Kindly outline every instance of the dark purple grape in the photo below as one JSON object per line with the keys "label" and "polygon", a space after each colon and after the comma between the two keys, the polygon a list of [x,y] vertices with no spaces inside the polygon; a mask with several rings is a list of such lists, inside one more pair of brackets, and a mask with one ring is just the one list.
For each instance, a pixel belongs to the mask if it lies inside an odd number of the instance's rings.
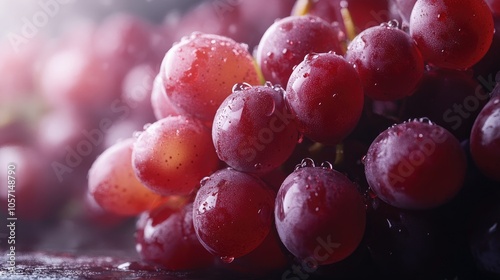
{"label": "dark purple grape", "polygon": [[332,169],[330,164],[326,163],[321,167],[315,167],[311,159],[306,159],[284,181],[277,195],[275,213],[276,226],[281,240],[285,246],[293,255],[313,268],[317,266],[334,263],[343,260],[353,253],[360,243],[365,229],[365,207],[362,197],[354,184],[344,175]]}
{"label": "dark purple grape", "polygon": [[422,120],[413,120],[390,127],[379,135],[372,143],[365,158],[365,168],[366,178],[371,188],[380,199],[395,207],[406,209],[426,209],[440,206],[453,198],[461,188],[464,180],[466,168],[466,158],[458,140],[449,132],[438,125]]}
{"label": "dark purple grape", "polygon": [[488,103],[481,111],[476,119],[471,131],[470,146],[472,156],[479,169],[487,176],[494,180],[500,182],[500,97],[497,96],[492,98]]}

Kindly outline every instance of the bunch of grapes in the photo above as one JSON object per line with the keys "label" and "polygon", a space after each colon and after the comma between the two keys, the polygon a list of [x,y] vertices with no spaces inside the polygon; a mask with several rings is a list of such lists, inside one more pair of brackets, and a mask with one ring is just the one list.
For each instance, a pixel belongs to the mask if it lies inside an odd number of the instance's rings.
{"label": "bunch of grapes", "polygon": [[[500,275],[500,189],[500,33],[499,0],[327,0],[321,1],[299,0],[267,3],[271,9],[262,17],[266,24],[259,23],[257,4],[243,1],[204,2],[176,21],[182,28],[174,32],[172,21],[166,21],[161,30],[129,16],[111,17],[98,28],[85,26],[87,37],[66,38],[41,66],[39,91],[51,110],[36,142],[46,147],[59,176],[70,171],[54,163],[69,159],[68,153],[57,154],[54,147],[73,146],[77,156],[86,151],[76,127],[91,127],[97,123],[100,130],[84,130],[91,147],[79,181],[89,182],[80,193],[104,214],[114,218],[136,218],[134,239],[141,261],[169,271],[201,271],[210,275],[215,271],[285,279],[358,278],[373,276],[443,279]],[[20,163],[33,155],[12,145],[17,140],[1,139],[2,160],[14,152]],[[50,140],[44,131],[63,128],[63,139]],[[43,163],[34,160],[28,165],[42,173]],[[133,88],[140,83],[147,89],[139,97]],[[61,64],[72,62],[72,70],[61,70]]]}

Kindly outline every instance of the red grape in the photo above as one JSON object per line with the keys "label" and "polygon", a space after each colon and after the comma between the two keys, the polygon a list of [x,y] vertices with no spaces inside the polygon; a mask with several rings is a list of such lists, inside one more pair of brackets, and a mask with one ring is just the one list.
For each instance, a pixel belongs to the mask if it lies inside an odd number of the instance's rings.
{"label": "red grape", "polygon": [[186,195],[191,193],[198,185],[201,179],[218,168],[219,162],[212,141],[209,129],[195,119],[182,116],[171,116],[157,121],[146,128],[140,135],[134,145],[132,159],[133,167],[138,178],[144,185],[158,193],[165,195]]}
{"label": "red grape", "polygon": [[479,169],[487,176],[495,180],[500,182],[500,98],[498,95],[497,97],[493,97],[481,111],[477,117],[472,128],[470,139],[470,147],[472,156]]}
{"label": "red grape", "polygon": [[115,144],[104,151],[94,162],[89,170],[88,177],[88,186],[90,194],[101,207],[109,212],[125,216],[134,216],[139,214],[144,211],[152,209],[165,202],[168,198],[160,196],[144,186],[136,177],[131,163],[132,155],[132,150],[135,139],[130,138]]}
{"label": "red grape", "polygon": [[301,132],[307,137],[315,141],[327,144],[337,144],[349,134],[355,127],[362,113],[364,96],[359,77],[354,68],[342,57],[332,53],[324,53],[322,54],[309,54],[294,70],[288,82],[285,97],[287,103]]}
{"label": "red grape", "polygon": [[242,84],[235,86],[233,93],[227,97],[217,112],[212,129],[212,138],[219,158],[230,166],[241,171],[256,173],[265,173],[278,167],[289,157],[297,143],[299,137],[297,129],[291,118],[283,98],[283,89],[279,86],[274,87],[269,84],[265,86],[253,86]]}
{"label": "red grape", "polygon": [[396,100],[412,94],[423,75],[424,71],[424,62],[421,54],[410,35],[395,27],[390,24],[368,28],[355,37],[349,45],[345,56],[346,60],[353,64],[359,74],[364,88],[364,92],[368,97],[378,100]]}
{"label": "red grape", "polygon": [[277,195],[275,209],[276,226],[281,240],[285,246],[292,254],[313,267],[338,262],[349,256],[359,245],[363,236],[365,228],[366,210],[361,194],[357,191],[356,186],[344,175],[328,167],[313,167],[306,158],[301,165],[285,179]]}
{"label": "red grape", "polygon": [[209,252],[220,257],[224,262],[231,262],[236,258],[248,254],[260,245],[268,234],[272,225],[272,217],[275,194],[260,178],[229,168],[217,171],[203,180],[193,205],[193,220],[196,233],[201,243]]}
{"label": "red grape", "polygon": [[365,158],[365,168],[366,178],[371,188],[380,199],[395,207],[406,209],[426,209],[440,206],[455,196],[461,188],[464,181],[466,166],[466,157],[457,139],[449,132],[442,127],[424,120],[413,120],[390,127],[379,135],[372,143]]}
{"label": "red grape", "polygon": [[332,25],[320,18],[315,16],[290,16],[277,21],[271,25],[263,35],[256,51],[256,59],[261,68],[265,79],[275,84],[286,85],[295,65],[299,64],[304,58],[304,56],[312,52],[326,52],[333,51],[339,54],[343,53],[338,37],[338,31]]}
{"label": "red grape", "polygon": [[217,109],[225,98],[229,95],[234,84],[244,82],[254,85],[261,83],[253,59],[246,46],[239,44],[227,37],[209,34],[194,33],[190,36],[185,37],[167,52],[163,60],[160,73],[161,73],[167,96],[180,112],[192,115],[203,121],[212,121]]}
{"label": "red grape", "polygon": [[438,67],[448,68],[460,70],[469,68],[479,61],[487,52],[491,44],[494,32],[494,27],[492,14],[487,4],[482,0],[417,0],[411,14],[410,25],[410,33],[412,37],[416,42],[425,60],[429,63]]}
{"label": "red grape", "polygon": [[193,225],[193,206],[191,203],[184,206],[172,205],[166,204],[146,213],[142,214],[137,222],[136,237],[136,250],[144,261],[159,265],[169,270],[190,270],[204,268],[209,266],[213,263],[215,259],[200,243],[195,233]]}

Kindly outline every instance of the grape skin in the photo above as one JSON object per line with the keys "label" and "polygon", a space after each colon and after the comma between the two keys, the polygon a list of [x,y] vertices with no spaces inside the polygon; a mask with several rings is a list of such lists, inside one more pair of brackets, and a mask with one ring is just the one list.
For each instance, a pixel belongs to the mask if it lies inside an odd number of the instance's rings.
{"label": "grape skin", "polygon": [[94,162],[90,168],[88,178],[89,178],[88,187],[89,193],[102,208],[112,213],[125,216],[134,216],[139,214],[144,211],[152,209],[165,202],[168,198],[160,196],[144,186],[136,177],[131,163],[132,153],[132,149],[135,139],[130,138],[121,141],[110,147],[101,154]]}
{"label": "grape skin", "polygon": [[315,167],[302,167],[293,172],[286,178],[277,194],[275,208],[275,222],[281,240],[285,246],[291,253],[302,261],[318,265],[331,264],[342,260],[349,256],[357,247],[360,243],[365,230],[366,210],[362,197],[352,182],[342,174],[334,170]]}
{"label": "grape skin", "polygon": [[203,180],[193,204],[193,222],[196,233],[203,246],[210,252],[228,262],[232,262],[233,259],[248,254],[259,246],[269,233],[272,223],[272,212],[274,205],[275,194],[260,178],[229,168],[217,171]]}
{"label": "grape skin", "polygon": [[414,120],[396,125],[382,132],[371,144],[365,159],[365,174],[370,187],[380,199],[393,206],[405,209],[428,209],[442,205],[454,197],[461,188],[464,181],[466,166],[466,157],[457,139],[450,132],[439,126],[418,120]]}
{"label": "grape skin", "polygon": [[481,111],[476,119],[471,131],[470,144],[471,153],[475,163],[484,174],[496,181],[500,182],[500,96],[496,96],[491,99]]}
{"label": "grape skin", "polygon": [[170,116],[157,121],[145,129],[140,135],[134,145],[132,157],[132,162],[136,176],[145,186],[162,195],[189,195],[198,185],[200,180],[218,168],[219,162],[213,146],[208,128],[195,119],[183,116]]}
{"label": "grape skin", "polygon": [[324,144],[335,145],[345,138],[355,127],[362,113],[364,96],[358,75],[352,66],[340,56],[332,53],[323,53],[321,54],[310,54],[295,68],[287,84],[285,99],[301,132],[310,139]]}
{"label": "grape skin", "polygon": [[425,60],[429,63],[438,67],[461,70],[469,68],[479,61],[487,52],[492,41],[494,33],[494,26],[492,14],[487,4],[482,0],[467,0],[463,1],[453,0],[417,0],[411,14],[410,25],[410,32],[411,36],[416,42]]}
{"label": "grape skin", "polygon": [[389,26],[376,26],[365,30],[355,37],[349,45],[345,56],[346,60],[353,64],[358,72],[364,88],[364,93],[369,97],[376,100],[397,100],[412,94],[422,77],[424,72],[424,62],[421,54],[413,40],[408,34],[397,28]]}

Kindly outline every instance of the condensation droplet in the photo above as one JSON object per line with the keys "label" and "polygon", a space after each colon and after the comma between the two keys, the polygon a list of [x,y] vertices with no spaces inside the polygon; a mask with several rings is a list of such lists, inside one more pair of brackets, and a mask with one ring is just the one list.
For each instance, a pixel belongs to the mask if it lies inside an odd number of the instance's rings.
{"label": "condensation droplet", "polygon": [[232,91],[233,93],[237,91],[242,91],[253,87],[249,84],[245,82],[241,83],[237,83],[233,86]]}
{"label": "condensation droplet", "polygon": [[207,177],[202,178],[200,181],[200,186],[204,186],[210,179],[211,178],[207,176]]}
{"label": "condensation droplet", "polygon": [[297,170],[301,168],[310,167],[314,167],[316,166],[314,160],[310,158],[304,158],[301,162],[300,164],[296,165],[295,170]]}
{"label": "condensation droplet", "polygon": [[320,166],[321,166],[321,168],[329,170],[332,170],[333,169],[333,165],[328,161],[323,161],[325,162],[322,162]]}
{"label": "condensation droplet", "polygon": [[134,131],[132,135],[133,137],[133,138],[137,139],[141,136],[143,132],[141,131]]}
{"label": "condensation droplet", "polygon": [[220,258],[222,261],[223,262],[228,264],[233,262],[234,261],[234,257],[233,257],[223,256],[225,257],[220,257]]}

